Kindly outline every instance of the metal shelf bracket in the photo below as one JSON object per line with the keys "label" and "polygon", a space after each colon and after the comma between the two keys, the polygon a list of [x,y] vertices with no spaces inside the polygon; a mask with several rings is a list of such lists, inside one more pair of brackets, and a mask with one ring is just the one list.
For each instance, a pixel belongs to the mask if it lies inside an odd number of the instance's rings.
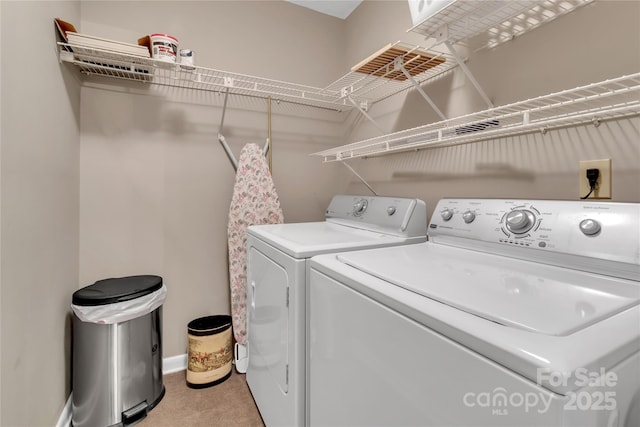
{"label": "metal shelf bracket", "polygon": [[[383,134],[387,133],[386,131],[382,129],[372,117],[368,114],[366,110],[362,108],[360,104],[359,104],[355,101],[349,96],[348,98],[347,96],[348,101],[357,109],[359,110],[362,115],[366,118],[379,130],[381,134]],[[366,102],[365,105],[366,107]]]}
{"label": "metal shelf bracket", "polygon": [[415,88],[422,96],[442,120],[446,120],[446,116],[442,112],[432,100],[425,92],[406,69],[404,65],[402,56],[395,58],[393,63],[394,69],[402,72],[408,80],[412,83]]}
{"label": "metal shelf bracket", "polygon": [[485,102],[489,108],[494,108],[494,105],[484,91],[467,66],[462,58],[458,53],[450,41],[445,41],[444,44],[448,49],[452,56],[453,56],[463,72],[469,80]]}
{"label": "metal shelf bracket", "polygon": [[364,178],[353,169],[350,165],[345,162],[341,162],[362,182],[375,196],[378,196],[378,194],[368,183]]}

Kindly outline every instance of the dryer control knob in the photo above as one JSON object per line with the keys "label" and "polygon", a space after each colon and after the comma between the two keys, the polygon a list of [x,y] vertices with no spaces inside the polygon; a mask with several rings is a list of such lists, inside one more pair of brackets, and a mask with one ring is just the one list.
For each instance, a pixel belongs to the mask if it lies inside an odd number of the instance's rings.
{"label": "dryer control knob", "polygon": [[446,208],[441,212],[441,216],[444,221],[448,221],[452,218],[454,213],[452,209]]}
{"label": "dryer control knob", "polygon": [[469,211],[464,212],[462,215],[464,222],[468,224],[474,221],[476,217],[475,213],[469,210]]}
{"label": "dryer control knob", "polygon": [[597,221],[590,219],[586,219],[582,221],[581,221],[579,225],[580,229],[584,235],[588,236],[592,236],[597,234],[601,231],[601,227],[599,223]]}
{"label": "dryer control knob", "polygon": [[505,221],[507,229],[512,232],[516,234],[521,234],[525,233],[530,230],[533,226],[535,222],[535,217],[533,213],[527,210],[513,210],[506,215]]}
{"label": "dryer control knob", "polygon": [[353,207],[353,215],[356,216],[360,216],[366,211],[368,204],[367,200],[365,199],[361,199],[361,200],[355,203]]}

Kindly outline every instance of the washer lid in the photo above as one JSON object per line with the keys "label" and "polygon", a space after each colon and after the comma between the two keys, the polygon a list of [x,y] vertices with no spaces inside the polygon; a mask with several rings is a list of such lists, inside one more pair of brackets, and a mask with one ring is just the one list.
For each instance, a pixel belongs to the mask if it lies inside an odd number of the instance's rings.
{"label": "washer lid", "polygon": [[152,293],[158,290],[162,287],[162,278],[154,275],[141,275],[118,278],[111,278],[98,281],[75,292],[72,297],[72,304],[82,306],[94,306],[103,305],[126,301],[138,298]]}
{"label": "washer lid", "polygon": [[335,223],[324,221],[319,222],[275,224],[252,226],[248,228],[248,234],[257,237],[293,257],[299,259],[325,253],[397,245],[410,241],[421,242],[427,237],[415,238],[400,237],[369,230],[365,230]]}
{"label": "washer lid", "polygon": [[640,303],[640,283],[500,256],[430,243],[369,251],[344,253],[337,257],[340,261],[366,273],[418,294],[499,324],[542,334],[559,336],[568,335]]}

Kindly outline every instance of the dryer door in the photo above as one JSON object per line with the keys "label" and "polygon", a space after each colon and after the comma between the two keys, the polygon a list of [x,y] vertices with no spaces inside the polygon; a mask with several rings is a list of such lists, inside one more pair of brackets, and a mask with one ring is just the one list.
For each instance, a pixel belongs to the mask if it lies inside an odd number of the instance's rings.
{"label": "dryer door", "polygon": [[248,317],[247,321],[248,363],[246,379],[265,424],[269,426],[304,426],[304,394],[305,307],[306,295],[305,290],[306,260],[293,258],[266,242],[256,238],[249,233],[247,240],[248,253],[247,268],[247,295]]}
{"label": "dryer door", "polygon": [[255,378],[262,378],[258,381],[262,384],[275,384],[281,393],[286,394],[288,390],[288,352],[289,319],[288,308],[289,274],[285,268],[254,247],[249,247],[247,270],[249,363],[248,371]]}

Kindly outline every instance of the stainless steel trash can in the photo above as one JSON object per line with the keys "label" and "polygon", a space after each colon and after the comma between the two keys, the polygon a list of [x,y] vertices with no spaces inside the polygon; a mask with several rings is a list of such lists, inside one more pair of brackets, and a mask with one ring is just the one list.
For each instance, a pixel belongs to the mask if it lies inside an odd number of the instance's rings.
{"label": "stainless steel trash can", "polygon": [[72,423],[74,427],[126,426],[136,423],[161,401],[165,392],[162,377],[162,305],[166,291],[160,276],[145,275],[102,280],[75,292],[73,298],[72,413]]}

